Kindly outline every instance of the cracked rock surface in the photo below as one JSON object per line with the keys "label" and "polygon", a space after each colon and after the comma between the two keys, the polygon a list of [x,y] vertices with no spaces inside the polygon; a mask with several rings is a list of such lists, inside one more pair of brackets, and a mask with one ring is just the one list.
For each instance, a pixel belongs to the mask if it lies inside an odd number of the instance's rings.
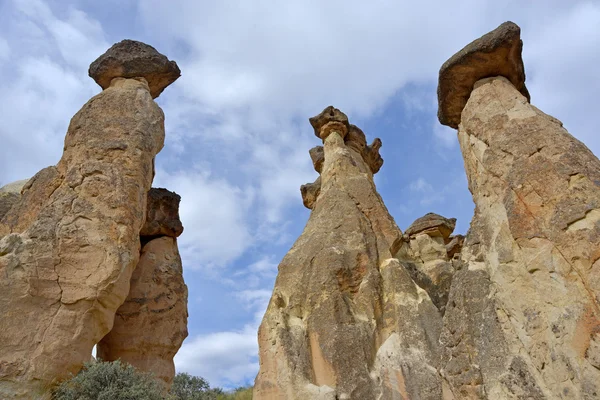
{"label": "cracked rock surface", "polygon": [[348,124],[345,114],[329,106],[324,112],[311,120],[317,136],[323,139],[323,158],[316,149],[311,152],[316,170],[320,172],[320,191],[310,199],[311,215],[303,232],[281,263],[273,294],[259,331],[260,369],[254,387],[254,399],[348,399],[405,398],[440,399],[442,394],[441,381],[436,369],[439,356],[437,341],[441,327],[441,316],[426,292],[415,284],[406,270],[392,254],[392,246],[400,240],[401,233],[376,190],[373,180],[373,165],[379,165],[377,157],[365,158],[366,139]]}
{"label": "cracked rock surface", "polygon": [[600,371],[597,367],[600,324],[600,161],[580,142],[567,132],[559,121],[537,109],[504,76],[478,81],[463,111],[458,133],[469,185],[476,208],[461,256],[462,265],[453,278],[440,341],[444,349],[441,372],[452,388],[456,398],[465,399],[594,399],[600,394]]}
{"label": "cracked rock surface", "polygon": [[164,113],[153,100],[147,84],[138,80],[117,78],[102,92],[87,102],[71,121],[65,140],[64,152],[58,164],[40,171],[23,189],[21,200],[4,218],[0,228],[0,343],[0,398],[43,398],[51,381],[67,378],[70,373],[77,373],[84,362],[89,361],[92,348],[111,329],[115,313],[128,294],[130,278],[140,254],[140,231],[145,219],[147,194],[152,182],[154,157],[161,150],[164,140]]}

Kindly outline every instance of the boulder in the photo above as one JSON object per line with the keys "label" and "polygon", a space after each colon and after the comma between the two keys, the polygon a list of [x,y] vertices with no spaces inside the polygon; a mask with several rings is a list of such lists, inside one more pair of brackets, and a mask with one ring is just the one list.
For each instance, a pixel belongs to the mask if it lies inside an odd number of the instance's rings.
{"label": "boulder", "polygon": [[452,218],[448,219],[435,213],[429,213],[414,221],[407,229],[405,232],[405,236],[410,237],[415,236],[418,234],[422,233],[432,237],[438,236],[443,238],[444,240],[448,239],[454,230],[456,223],[456,219]]}
{"label": "boulder", "polygon": [[146,219],[139,236],[146,237],[169,236],[175,238],[180,236],[183,231],[183,226],[179,217],[179,206],[181,197],[175,193],[163,188],[153,188],[148,192],[147,201],[147,214]]}
{"label": "boulder", "polygon": [[481,79],[496,76],[505,76],[529,102],[529,94],[525,85],[525,73],[522,58],[522,42],[520,38],[520,28],[511,21],[502,23],[499,27],[467,45],[444,63],[440,69],[437,93],[438,97],[438,117],[441,124],[457,128],[461,118],[461,114],[476,82]]}
{"label": "boulder", "polygon": [[109,88],[113,78],[143,78],[147,82],[152,98],[158,97],[166,87],[180,77],[181,72],[175,61],[169,61],[167,57],[159,53],[154,47],[138,41],[130,40],[124,40],[115,44],[90,65],[88,73],[103,89]]}

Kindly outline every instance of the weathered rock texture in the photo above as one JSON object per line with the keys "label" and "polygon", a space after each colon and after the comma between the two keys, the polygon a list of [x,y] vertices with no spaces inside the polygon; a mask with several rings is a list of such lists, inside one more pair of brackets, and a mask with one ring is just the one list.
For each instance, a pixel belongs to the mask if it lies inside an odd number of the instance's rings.
{"label": "weathered rock texture", "polygon": [[437,371],[439,352],[437,341],[441,327],[441,316],[426,292],[415,284],[406,270],[393,255],[402,235],[377,192],[373,180],[374,166],[381,166],[382,161],[378,153],[380,143],[367,151],[363,133],[349,125],[345,114],[329,106],[321,115],[311,119],[316,135],[324,140],[323,157],[318,156],[319,150],[310,151],[315,164],[315,169],[320,172],[320,191],[312,201],[312,213],[303,233],[280,264],[274,292],[259,331],[260,371],[256,379],[254,393],[255,399],[395,399],[406,398],[439,399],[442,395],[442,384]]}
{"label": "weathered rock texture", "polygon": [[[441,373],[457,399],[596,399],[600,397],[600,313],[600,162],[584,145],[569,134],[559,121],[529,104],[519,85],[510,74],[501,74],[522,62],[510,57],[494,59],[501,76],[489,78],[478,72],[485,58],[473,57],[456,73],[472,76],[457,79],[476,82],[460,115],[458,134],[469,185],[476,207],[474,217],[462,251],[460,269],[454,274],[440,340],[443,350]],[[462,97],[462,89],[451,89],[446,98]],[[500,43],[487,35],[483,39],[502,47]]]}
{"label": "weathered rock texture", "polygon": [[402,244],[395,256],[407,270],[416,284],[426,291],[442,315],[446,306],[454,272],[458,264],[458,256],[454,259],[455,255],[459,253],[462,246],[462,235],[450,236],[454,230],[456,221],[454,218],[448,219],[433,213],[429,213],[413,222],[403,236]]}
{"label": "weathered rock texture", "polygon": [[92,348],[112,327],[115,313],[127,297],[131,275],[139,260],[140,248],[140,232],[146,216],[146,198],[152,182],[154,157],[161,150],[164,140],[164,114],[152,98],[147,82],[144,78],[127,79],[117,76],[104,91],[90,100],[71,120],[65,140],[63,156],[57,165],[40,171],[22,188],[22,197],[3,218],[0,235],[0,375],[0,399],[18,398],[29,399],[47,395],[48,384],[78,372],[82,364],[90,359]]}
{"label": "weathered rock texture", "polygon": [[159,96],[165,88],[181,76],[180,69],[174,61],[169,61],[167,57],[159,53],[155,48],[144,43],[132,40],[124,40],[115,44],[104,54],[91,64],[89,70],[89,75],[104,89],[109,87],[112,79],[116,77],[129,78],[144,78],[147,82],[153,99]]}
{"label": "weathered rock texture", "polygon": [[442,124],[457,128],[461,118],[461,112],[465,105],[477,80],[488,77],[503,76],[510,80],[515,87],[529,100],[529,94],[525,84],[525,74],[523,62],[521,56],[523,43],[520,38],[520,28],[512,22],[505,22],[493,31],[474,41],[457,53],[444,63],[440,70],[438,90],[438,100],[439,104],[438,115],[439,119]]}
{"label": "weathered rock texture", "polygon": [[23,187],[24,187],[28,180],[21,180],[4,186],[0,188],[0,221],[2,221],[3,217],[9,212],[13,205],[19,201],[21,197],[21,191]]}
{"label": "weathered rock texture", "polygon": [[149,192],[147,220],[141,232],[143,246],[139,262],[132,275],[129,293],[126,300],[116,312],[113,328],[97,346],[97,355],[101,360],[112,361],[119,359],[132,365],[139,370],[152,373],[170,386],[175,374],[173,359],[188,334],[187,327],[187,288],[183,280],[181,259],[178,251],[176,237],[180,235],[183,229],[178,214],[179,196],[164,189],[153,189]]}

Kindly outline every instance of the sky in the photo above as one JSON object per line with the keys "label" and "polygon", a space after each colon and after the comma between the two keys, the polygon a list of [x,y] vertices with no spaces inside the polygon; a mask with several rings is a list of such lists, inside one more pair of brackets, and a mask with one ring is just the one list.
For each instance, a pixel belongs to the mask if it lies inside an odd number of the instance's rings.
{"label": "sky", "polygon": [[148,43],[179,64],[182,76],[156,99],[166,115],[166,144],[156,159],[157,172],[153,187],[166,187],[182,196],[180,214],[185,230],[179,241],[189,293],[189,335],[175,359],[177,370],[206,378],[211,385],[229,388],[252,383],[258,369],[257,329],[272,291],[278,263],[302,231],[310,213],[302,206],[299,186],[317,178],[307,150],[320,144],[307,120],[330,104],[340,109],[372,139],[381,137],[384,165],[374,180],[389,210],[402,230],[428,211],[458,218],[456,233],[466,233],[474,207],[468,188],[455,131],[438,123],[436,89],[439,68],[445,60],[473,40],[509,19],[522,27],[523,55],[532,104],[561,120],[573,135],[585,143],[595,154],[600,154],[599,124],[600,1],[465,0],[460,2],[381,0],[256,0],[252,1],[158,0],[0,0],[0,185],[33,176],[40,169],[58,163],[70,118],[93,96],[102,91],[87,74],[88,65],[116,42],[128,38]]}

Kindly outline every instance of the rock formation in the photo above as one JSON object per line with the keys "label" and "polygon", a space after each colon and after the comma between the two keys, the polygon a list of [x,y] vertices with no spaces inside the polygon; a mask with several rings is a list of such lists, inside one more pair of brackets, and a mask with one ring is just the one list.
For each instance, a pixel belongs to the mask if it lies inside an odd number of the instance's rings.
{"label": "rock formation", "polygon": [[256,399],[389,399],[404,398],[439,399],[442,394],[442,383],[437,371],[439,356],[437,341],[441,327],[441,316],[426,292],[415,284],[404,267],[393,257],[401,240],[401,233],[376,190],[373,179],[383,162],[378,152],[381,142],[377,138],[371,146],[367,146],[364,133],[349,123],[347,117],[337,109],[329,107],[310,121],[317,137],[323,140],[324,146],[310,151],[316,171],[320,173],[319,190],[312,190],[310,203],[311,215],[303,233],[280,264],[274,292],[259,330],[260,370],[255,383],[254,395]]}
{"label": "rock formation", "polygon": [[452,281],[453,275],[458,263],[458,255],[462,246],[463,239],[462,235],[450,236],[454,230],[456,219],[448,219],[433,213],[429,213],[413,222],[403,235],[403,243],[395,256],[409,273],[415,283],[427,292],[433,302],[443,315]]}
{"label": "rock formation", "polygon": [[600,260],[600,161],[580,142],[571,136],[557,119],[545,114],[530,104],[524,82],[525,78],[518,27],[509,22],[470,44],[446,62],[440,71],[439,116],[442,123],[458,128],[458,136],[471,192],[476,208],[461,256],[461,266],[453,278],[440,341],[444,349],[441,371],[457,399],[591,399],[600,397]]}
{"label": "rock formation", "polygon": [[139,370],[153,373],[169,386],[175,374],[173,359],[187,335],[187,288],[183,280],[182,267],[176,240],[183,230],[178,214],[179,196],[164,189],[153,189],[148,193],[148,208],[146,221],[140,233],[143,244],[140,259],[133,273],[128,296],[122,306],[117,310],[113,327],[97,346],[97,357],[105,361],[113,361],[119,359],[132,365]]}
{"label": "rock formation", "polygon": [[304,204],[312,211],[304,232],[280,264],[275,289],[259,331],[260,369],[255,386],[255,399],[600,399],[600,161],[555,119],[532,106],[526,86],[519,27],[509,21],[465,47],[445,63],[440,70],[438,93],[440,122],[457,129],[469,185],[476,208],[467,237],[452,234],[456,221],[432,213],[417,219],[402,236],[374,188],[372,176],[381,166],[378,140],[368,147],[361,131],[348,123],[346,115],[331,107],[310,121],[325,147],[310,150],[318,180],[301,188]]}
{"label": "rock formation", "polygon": [[[162,149],[165,135],[163,112],[153,100],[173,79],[154,79],[165,71],[146,59],[163,59],[161,55],[148,56],[147,46],[140,44],[128,54],[122,68],[118,68],[118,59],[109,54],[111,68],[103,68],[105,56],[95,63],[94,75],[104,90],[87,102],[71,121],[65,140],[63,155],[58,164],[40,171],[23,187],[20,198],[3,217],[0,227],[0,325],[0,398],[44,398],[50,384],[78,372],[84,362],[88,361],[93,347],[111,330],[115,314],[128,295],[131,276],[140,256],[140,231],[146,218],[146,198],[152,182],[154,157]],[[137,48],[147,48],[138,59]]]}

